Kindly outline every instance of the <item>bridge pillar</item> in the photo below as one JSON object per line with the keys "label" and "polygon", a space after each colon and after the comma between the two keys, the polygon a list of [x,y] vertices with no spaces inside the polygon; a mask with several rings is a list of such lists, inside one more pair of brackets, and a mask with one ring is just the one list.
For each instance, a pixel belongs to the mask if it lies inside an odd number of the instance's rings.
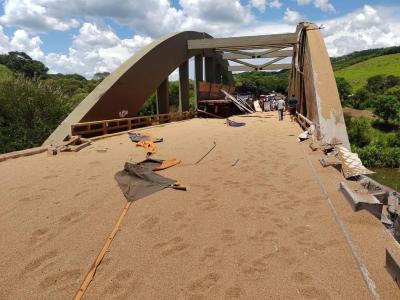
{"label": "bridge pillar", "polygon": [[222,67],[221,62],[217,62],[215,66],[215,83],[222,83]]}
{"label": "bridge pillar", "polygon": [[223,84],[232,85],[230,86],[234,85],[234,81],[233,78],[232,73],[228,71],[228,69],[229,65],[227,61],[222,61],[222,65],[221,63],[222,69],[222,82]]}
{"label": "bridge pillar", "polygon": [[214,83],[215,81],[215,70],[216,68],[215,61],[214,57],[206,56],[205,59],[205,78],[206,82],[209,82]]}
{"label": "bridge pillar", "polygon": [[179,66],[179,111],[188,111],[189,109],[189,70],[188,61],[185,62]]}
{"label": "bridge pillar", "polygon": [[199,108],[198,107],[199,93],[198,86],[200,81],[203,81],[203,56],[201,55],[197,55],[196,54],[194,63],[195,73],[195,85],[194,87],[195,91],[194,96],[195,94],[195,102],[194,100],[195,105],[195,109]]}
{"label": "bridge pillar", "polygon": [[300,41],[295,53],[294,64],[292,70],[290,91],[295,94],[299,100],[299,112],[303,114],[317,125],[317,131],[319,135],[319,139],[326,143],[335,144],[339,142],[344,146],[350,150],[350,146],[345,123],[340,100],[332,67],[322,35],[319,29],[314,23],[300,23],[297,30]]}
{"label": "bridge pillar", "polygon": [[168,80],[168,76],[159,86],[157,89],[157,113],[160,114],[164,114],[169,113],[169,106],[170,108],[169,101],[169,92],[168,85],[169,87]]}

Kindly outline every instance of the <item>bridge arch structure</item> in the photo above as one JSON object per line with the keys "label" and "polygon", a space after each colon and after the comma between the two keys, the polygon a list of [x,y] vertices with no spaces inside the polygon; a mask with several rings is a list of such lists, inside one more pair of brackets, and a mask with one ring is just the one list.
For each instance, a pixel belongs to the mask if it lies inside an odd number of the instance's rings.
{"label": "bridge arch structure", "polygon": [[[120,111],[126,111],[125,117],[136,117],[141,107],[152,93],[157,90],[157,107],[160,114],[169,112],[168,77],[175,69],[179,68],[179,102],[181,111],[189,111],[189,59],[194,57],[195,95],[198,95],[198,83],[202,81],[233,85],[232,71],[252,71],[289,69],[289,95],[294,94],[299,100],[298,111],[316,124],[318,137],[321,141],[329,143],[341,143],[349,148],[349,143],[339,96],[333,71],[320,29],[313,23],[304,22],[299,24],[294,33],[254,36],[215,38],[203,32],[186,31],[167,35],[142,48],[100,83],[56,129],[44,143],[44,145],[62,141],[69,135],[72,125],[76,123],[121,118]],[[259,65],[248,61],[261,58],[269,60]]]}

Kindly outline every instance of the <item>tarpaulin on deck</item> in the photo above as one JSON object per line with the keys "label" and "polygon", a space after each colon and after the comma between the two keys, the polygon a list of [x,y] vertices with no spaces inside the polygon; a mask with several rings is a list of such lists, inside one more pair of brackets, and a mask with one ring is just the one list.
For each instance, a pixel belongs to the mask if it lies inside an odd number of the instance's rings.
{"label": "tarpaulin on deck", "polygon": [[152,194],[172,185],[177,181],[162,176],[154,172],[153,170],[161,166],[163,161],[158,161],[149,159],[139,163],[132,163],[126,162],[123,170],[116,173],[115,178],[128,201],[134,201]]}

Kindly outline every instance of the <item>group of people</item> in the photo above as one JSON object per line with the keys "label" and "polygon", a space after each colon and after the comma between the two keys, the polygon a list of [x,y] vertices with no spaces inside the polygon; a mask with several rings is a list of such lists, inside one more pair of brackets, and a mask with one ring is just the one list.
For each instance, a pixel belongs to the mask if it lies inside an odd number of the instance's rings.
{"label": "group of people", "polygon": [[278,114],[279,120],[283,120],[284,116],[284,112],[287,106],[290,114],[291,121],[294,121],[296,114],[298,101],[294,94],[292,94],[292,95],[286,103],[285,98],[282,94],[282,96],[267,96],[261,95],[259,99],[260,107],[261,107],[263,111],[272,111],[277,110]]}

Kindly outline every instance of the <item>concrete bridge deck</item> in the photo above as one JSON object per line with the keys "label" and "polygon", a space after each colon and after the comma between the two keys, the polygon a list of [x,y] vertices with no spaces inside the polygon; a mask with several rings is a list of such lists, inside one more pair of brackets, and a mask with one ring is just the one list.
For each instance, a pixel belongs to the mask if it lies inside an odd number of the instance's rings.
{"label": "concrete bridge deck", "polygon": [[[364,210],[354,214],[338,190],[342,175],[333,168],[323,169],[317,161],[321,153],[311,153],[307,145],[298,143],[296,137],[300,132],[299,126],[286,119],[280,123],[272,112],[232,118],[246,122],[246,127],[235,128],[224,125],[224,120],[208,119],[195,119],[142,130],[164,138],[156,157],[182,159],[182,164],[163,171],[163,175],[178,180],[189,188],[186,192],[167,189],[133,203],[119,231],[86,294],[86,299],[185,299],[189,298],[298,299],[366,299],[371,295],[321,189],[323,185],[347,230],[382,299],[400,298],[399,290],[384,268],[386,246],[397,247],[378,220]],[[125,134],[98,141],[77,153],[62,153],[54,157],[41,154],[0,162],[0,226],[1,230],[0,243],[0,299],[68,299],[72,298],[110,231],[126,201],[114,179],[114,174],[123,167],[125,160],[141,161],[144,157],[143,149],[137,148]],[[199,165],[193,165],[212,145],[215,140],[217,147]]]}

